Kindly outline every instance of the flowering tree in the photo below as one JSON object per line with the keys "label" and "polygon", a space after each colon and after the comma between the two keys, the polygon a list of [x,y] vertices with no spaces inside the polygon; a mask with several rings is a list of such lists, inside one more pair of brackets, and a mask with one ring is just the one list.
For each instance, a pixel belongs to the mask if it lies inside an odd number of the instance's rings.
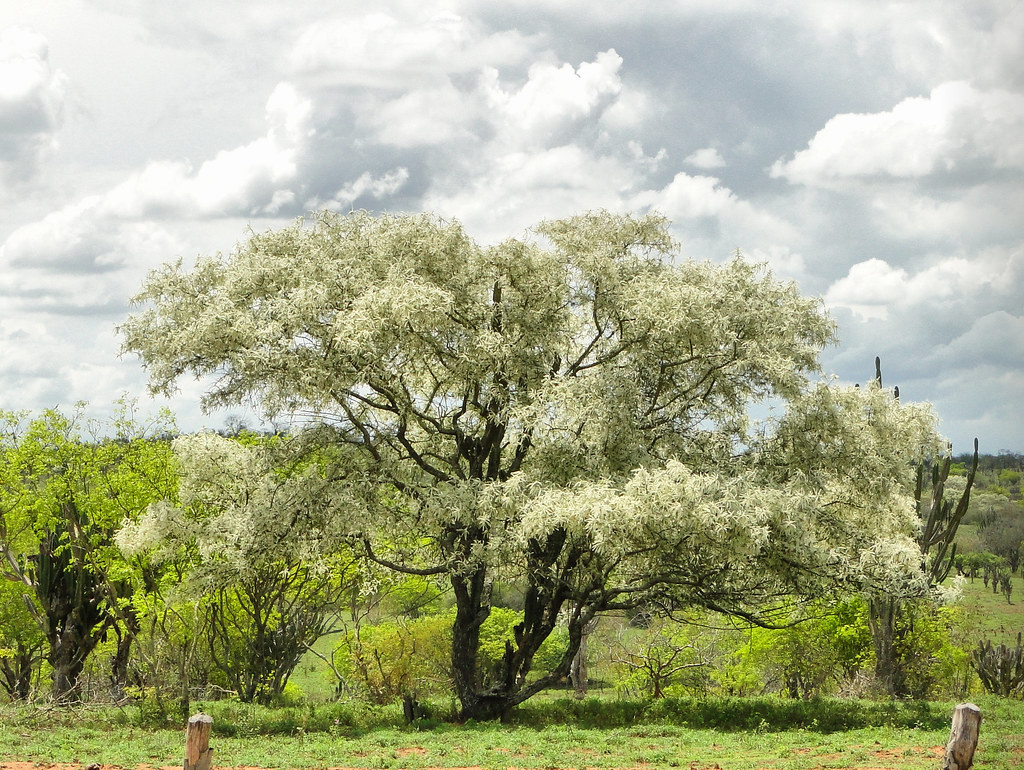
{"label": "flowering tree", "polygon": [[126,522],[117,535],[117,544],[127,553],[145,553],[153,564],[173,564],[184,577],[178,598],[195,599],[206,621],[203,632],[212,663],[243,702],[268,702],[281,693],[304,652],[330,628],[340,592],[357,578],[342,542],[344,521],[333,515],[340,507],[329,479],[324,478],[321,465],[289,450],[286,438],[245,435],[233,440],[210,432],[175,438],[173,447],[182,480],[175,500],[155,502],[138,520]]}
{"label": "flowering tree", "polygon": [[[911,463],[940,447],[928,409],[895,401],[876,387],[848,389],[817,381],[817,355],[835,332],[819,303],[737,257],[724,266],[676,260],[665,219],[600,213],[543,223],[526,237],[484,248],[471,241],[458,223],[427,216],[321,215],[283,230],[253,235],[231,255],[201,259],[191,270],[178,262],[151,274],[137,300],[142,309],[122,327],[126,350],[140,354],[154,390],[168,392],[183,374],[214,378],[203,401],[208,408],[255,400],[270,417],[287,412],[307,419],[318,445],[332,447],[340,518],[367,559],[395,571],[445,580],[456,599],[451,671],[464,718],[495,718],[566,675],[588,622],[599,612],[655,604],[676,610],[697,605],[767,624],[782,598],[871,585],[905,593],[920,590],[919,554],[909,536],[913,521]],[[495,581],[522,586],[524,618],[508,640],[497,675],[481,676],[479,641]],[[559,622],[567,623],[569,643],[561,660],[544,672],[533,671],[534,655]],[[773,405],[772,419],[757,424],[749,411],[757,402]]]}

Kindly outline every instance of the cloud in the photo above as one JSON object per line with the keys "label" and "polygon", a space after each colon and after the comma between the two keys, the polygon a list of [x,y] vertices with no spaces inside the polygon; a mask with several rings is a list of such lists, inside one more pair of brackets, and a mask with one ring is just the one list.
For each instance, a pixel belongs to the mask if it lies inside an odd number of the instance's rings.
{"label": "cloud", "polygon": [[350,210],[355,202],[365,197],[380,200],[392,195],[402,188],[409,179],[409,170],[401,167],[376,177],[366,171],[353,182],[345,185],[334,194],[330,200],[324,201],[314,199],[307,202],[306,207],[314,210],[323,209],[335,211]]}
{"label": "cloud", "polygon": [[570,144],[531,152],[514,151],[489,159],[485,171],[477,175],[467,184],[454,184],[449,188],[436,184],[423,199],[425,209],[461,219],[474,237],[483,242],[495,242],[521,232],[542,220],[568,216],[583,210],[604,208],[624,212],[628,207],[624,194],[638,181],[633,169],[614,156],[594,154],[587,149]]}
{"label": "cloud", "polygon": [[498,239],[520,231],[540,221],[595,208],[626,210],[629,198],[643,182],[646,174],[666,157],[660,152],[652,158],[644,156],[642,146],[630,138],[615,139],[620,125],[617,120],[606,124],[605,117],[625,92],[619,73],[623,59],[611,48],[578,65],[543,61],[532,65],[520,81],[505,80],[497,68],[485,67],[466,98],[476,106],[464,113],[466,123],[459,128],[471,137],[445,156],[443,173],[435,175],[421,202],[425,208],[459,218],[482,240]]}
{"label": "cloud", "polygon": [[997,310],[975,318],[968,329],[945,345],[935,351],[936,356],[955,362],[964,367],[972,367],[984,364],[997,364],[1004,367],[1010,366],[1024,374],[1024,315],[1011,313],[1005,310]]}
{"label": "cloud", "polygon": [[380,98],[368,99],[358,118],[359,124],[367,130],[376,142],[403,148],[435,146],[476,141],[475,129],[482,123],[481,112],[472,93],[458,89],[447,79],[438,84],[410,90],[395,98]]}
{"label": "cloud", "polygon": [[825,186],[846,178],[917,178],[943,172],[951,172],[964,165],[979,161],[995,169],[1024,170],[1024,95],[999,90],[979,91],[966,81],[946,82],[934,88],[928,97],[914,97],[903,100],[890,111],[870,114],[842,114],[831,118],[806,147],[788,161],[777,160],[771,168],[771,176],[799,184]]}
{"label": "cloud", "polygon": [[799,279],[803,277],[805,264],[799,251],[803,236],[791,223],[768,208],[742,198],[716,177],[678,172],[667,185],[659,189],[643,190],[629,197],[629,207],[635,209],[652,209],[663,213],[673,222],[687,256],[704,259],[724,259],[738,249],[750,259],[769,264],[773,270],[788,278]]}
{"label": "cloud", "polygon": [[49,46],[45,37],[27,28],[13,27],[0,31],[0,180],[6,179],[7,183],[25,181],[33,175],[43,157],[56,148],[56,135],[61,125],[68,79],[64,73],[51,67],[49,60]]}
{"label": "cloud", "polygon": [[312,103],[290,84],[281,82],[274,90],[266,102],[267,134],[243,146],[221,151],[194,171],[188,161],[165,161],[153,162],[108,193],[97,208],[113,217],[130,218],[170,215],[208,217],[231,215],[253,215],[276,212],[288,198],[288,188],[298,181],[299,160],[312,133]]}
{"label": "cloud", "polygon": [[428,11],[408,18],[386,12],[319,20],[308,26],[292,48],[289,64],[294,72],[334,86],[355,86],[382,89],[403,89],[432,84],[453,74],[477,72],[485,63],[492,66],[522,62],[533,46],[525,36],[514,30],[485,34],[479,26],[452,12]]}
{"label": "cloud", "polygon": [[520,88],[507,90],[501,85],[497,68],[486,68],[482,87],[486,102],[493,111],[492,121],[507,143],[522,146],[546,146],[570,138],[581,122],[598,119],[604,107],[610,106],[623,89],[619,73],[623,61],[613,48],[597,54],[593,62],[582,62],[576,69],[566,62],[558,65],[543,63],[531,65],[526,82]]}
{"label": "cloud", "polygon": [[845,276],[830,285],[824,296],[825,304],[831,308],[845,307],[862,319],[886,320],[893,309],[930,305],[956,298],[961,299],[973,296],[983,289],[990,288],[996,291],[1013,286],[1015,259],[993,255],[984,255],[973,260],[962,257],[938,258],[934,263],[915,273],[903,268],[893,266],[883,259],[873,258],[853,265]]}
{"label": "cloud", "polygon": [[699,149],[692,153],[684,159],[684,162],[701,169],[708,170],[725,167],[726,163],[724,159],[716,148],[710,147]]}
{"label": "cloud", "polygon": [[209,218],[277,213],[283,206],[293,204],[296,196],[288,187],[297,183],[298,158],[310,133],[311,104],[292,87],[283,83],[274,90],[267,102],[266,117],[269,125],[267,135],[233,150],[222,151],[194,171],[187,161],[154,161],[104,194],[88,196],[15,230],[0,248],[0,261],[11,267],[70,274],[101,273],[116,270],[134,259],[139,252],[148,253],[150,243],[161,249],[168,245],[167,231],[148,219]]}
{"label": "cloud", "polygon": [[680,171],[666,187],[659,191],[651,191],[638,196],[637,201],[662,211],[671,219],[678,220],[695,219],[718,216],[727,210],[741,204],[734,192],[722,184],[718,178],[702,175],[692,176]]}

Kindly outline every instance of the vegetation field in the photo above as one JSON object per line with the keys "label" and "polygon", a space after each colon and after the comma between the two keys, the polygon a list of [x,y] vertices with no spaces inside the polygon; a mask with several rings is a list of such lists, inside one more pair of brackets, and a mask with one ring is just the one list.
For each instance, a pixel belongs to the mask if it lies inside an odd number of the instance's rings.
{"label": "vegetation field", "polygon": [[1010,601],[985,586],[980,578],[964,582],[962,604],[972,615],[972,622],[980,638],[991,639],[995,644],[1004,643],[1011,646],[1016,643],[1017,634],[1024,631],[1024,578],[1016,574],[1011,578],[1013,585]]}
{"label": "vegetation field", "polygon": [[[213,714],[214,765],[222,767],[299,768],[355,767],[384,768],[674,768],[738,770],[808,770],[824,768],[932,770],[940,765],[953,704],[901,704],[830,700],[795,702],[777,698],[735,699],[698,700],[553,702],[528,708],[508,724],[481,723],[449,724],[426,720],[404,727],[397,709],[369,709],[344,706],[268,709],[233,703],[198,704]],[[0,710],[0,768],[59,765],[87,766],[94,763],[124,768],[180,766],[184,743],[182,729],[147,727],[137,709],[87,709],[58,712],[41,708],[7,706]],[[1024,766],[1024,703],[985,697],[979,700],[984,719],[975,768],[1016,768]]]}

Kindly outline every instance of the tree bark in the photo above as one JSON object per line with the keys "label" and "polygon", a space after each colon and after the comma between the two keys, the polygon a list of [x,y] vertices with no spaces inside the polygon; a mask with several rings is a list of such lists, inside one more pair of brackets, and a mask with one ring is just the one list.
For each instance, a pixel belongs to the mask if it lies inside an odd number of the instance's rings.
{"label": "tree bark", "polygon": [[456,612],[452,632],[452,669],[454,689],[461,706],[460,719],[490,720],[503,716],[503,706],[481,693],[478,668],[480,628],[489,614],[489,602],[486,589],[486,573],[482,567],[467,575],[452,575],[451,580],[456,602]]}
{"label": "tree bark", "polygon": [[945,760],[942,770],[969,770],[972,766],[979,735],[981,719],[980,709],[974,703],[964,703],[956,706],[953,717],[950,737],[946,747]]}
{"label": "tree bark", "polygon": [[582,700],[586,698],[588,687],[587,652],[587,644],[589,636],[596,627],[598,618],[594,617],[584,626],[579,647],[573,659],[570,669],[570,677],[573,684],[575,699]]}
{"label": "tree bark", "polygon": [[891,598],[873,599],[869,602],[869,625],[876,657],[875,666],[875,676],[878,683],[890,697],[899,698],[906,696],[906,682],[902,664],[897,648],[897,640],[898,630],[896,626],[898,611],[897,602]]}
{"label": "tree bark", "polygon": [[35,664],[38,659],[38,649],[29,647],[23,643],[17,642],[15,652],[9,657],[0,659],[0,674],[3,678],[2,686],[12,700],[27,700],[31,693],[31,678]]}
{"label": "tree bark", "polygon": [[209,739],[211,731],[213,718],[205,714],[196,714],[189,719],[186,731],[186,744],[183,770],[210,770],[213,749],[209,747]]}

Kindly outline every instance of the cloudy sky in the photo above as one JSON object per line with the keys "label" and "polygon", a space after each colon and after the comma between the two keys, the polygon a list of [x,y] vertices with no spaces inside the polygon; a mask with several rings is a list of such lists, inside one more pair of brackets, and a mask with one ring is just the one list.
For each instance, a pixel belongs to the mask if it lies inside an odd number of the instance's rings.
{"label": "cloudy sky", "polygon": [[[667,214],[686,256],[723,262],[737,248],[823,300],[840,326],[841,345],[825,352],[824,366],[845,381],[865,381],[881,355],[885,377],[910,399],[933,401],[955,450],[965,451],[976,435],[984,452],[1024,451],[1024,5],[1017,0],[898,1],[639,0],[630,4],[587,0],[387,0],[383,2],[35,0],[0,6],[0,409],[37,409],[85,400],[101,413],[123,392],[145,397],[145,376],[135,358],[119,358],[115,329],[147,272],[165,261],[230,250],[248,231],[276,227],[314,209],[428,210],[459,219],[481,243],[516,235],[539,220],[596,208]],[[172,405],[185,429],[222,426],[227,414],[200,415],[195,406],[197,386],[186,383]]]}

